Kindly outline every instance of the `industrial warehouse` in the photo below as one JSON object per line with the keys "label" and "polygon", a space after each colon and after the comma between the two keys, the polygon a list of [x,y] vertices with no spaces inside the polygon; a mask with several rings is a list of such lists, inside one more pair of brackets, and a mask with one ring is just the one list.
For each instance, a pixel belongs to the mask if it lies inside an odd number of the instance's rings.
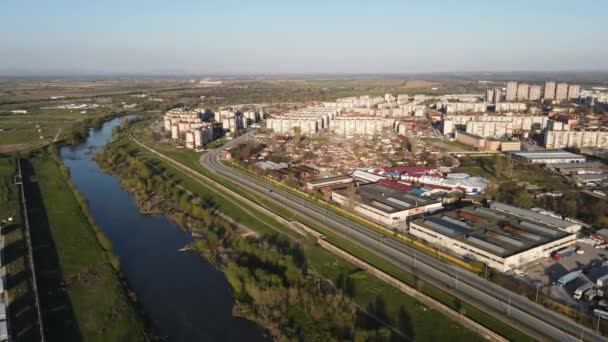
{"label": "industrial warehouse", "polygon": [[564,163],[581,163],[586,161],[586,158],[584,156],[576,154],[562,150],[536,150],[532,151],[526,151],[512,152],[512,156],[516,161],[524,163],[541,164]]}
{"label": "industrial warehouse", "polygon": [[391,184],[389,185],[381,183],[372,183],[361,185],[355,188],[353,196],[349,193],[350,189],[337,190],[332,193],[332,200],[344,206],[348,207],[350,202],[353,202],[353,210],[375,221],[400,229],[405,230],[405,225],[407,220],[425,213],[435,211],[442,208],[442,204],[441,200],[417,195],[410,191],[414,188],[398,183],[385,180],[380,180]]}
{"label": "industrial warehouse", "polygon": [[[569,222],[556,219],[542,223],[515,212],[510,213],[480,206],[472,206],[417,219],[410,222],[410,234],[440,247],[445,248],[459,255],[485,263],[490,267],[503,272],[518,268],[545,257],[549,257],[551,253],[576,243],[576,233],[572,232]],[[511,209],[506,206],[501,209]]]}

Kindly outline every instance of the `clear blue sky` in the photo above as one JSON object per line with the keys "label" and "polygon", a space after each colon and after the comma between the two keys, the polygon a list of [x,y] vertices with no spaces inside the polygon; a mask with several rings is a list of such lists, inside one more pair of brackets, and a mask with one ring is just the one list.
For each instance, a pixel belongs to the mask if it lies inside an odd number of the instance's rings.
{"label": "clear blue sky", "polygon": [[233,0],[212,1],[198,0],[2,0],[0,7],[0,74],[123,73],[186,73],[197,74],[220,73],[394,73],[460,71],[561,70],[608,70],[608,46],[606,17],[608,0],[551,1],[547,0],[489,0],[363,1],[303,0],[299,1]]}

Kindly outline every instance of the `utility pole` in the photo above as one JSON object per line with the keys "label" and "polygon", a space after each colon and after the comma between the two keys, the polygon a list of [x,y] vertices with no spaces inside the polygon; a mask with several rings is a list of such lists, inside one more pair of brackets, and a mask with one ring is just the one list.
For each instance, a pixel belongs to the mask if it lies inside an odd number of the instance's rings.
{"label": "utility pole", "polygon": [[511,295],[509,294],[508,300],[508,304],[507,315],[510,316],[511,302]]}
{"label": "utility pole", "polygon": [[540,286],[537,285],[536,290],[535,303],[538,303],[538,299]]}

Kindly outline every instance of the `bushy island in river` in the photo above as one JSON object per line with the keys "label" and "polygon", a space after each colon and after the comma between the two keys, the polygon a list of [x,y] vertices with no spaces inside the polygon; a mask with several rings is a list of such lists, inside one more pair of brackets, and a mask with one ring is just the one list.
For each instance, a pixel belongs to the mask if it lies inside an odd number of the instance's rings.
{"label": "bushy island in river", "polygon": [[395,334],[387,328],[369,325],[369,319],[361,319],[362,314],[348,294],[349,284],[340,284],[343,291],[311,270],[308,266],[305,254],[299,244],[277,234],[246,234],[245,228],[220,216],[217,212],[212,198],[202,198],[182,188],[163,173],[161,168],[150,160],[144,161],[134,155],[133,151],[126,150],[119,140],[108,145],[94,157],[103,169],[118,176],[124,189],[130,192],[142,212],[164,214],[192,232],[197,238],[192,247],[224,272],[233,290],[236,302],[232,312],[236,315],[254,321],[262,326],[277,340],[283,341],[292,340],[320,341],[343,340],[357,340],[361,341],[399,339],[400,335]]}

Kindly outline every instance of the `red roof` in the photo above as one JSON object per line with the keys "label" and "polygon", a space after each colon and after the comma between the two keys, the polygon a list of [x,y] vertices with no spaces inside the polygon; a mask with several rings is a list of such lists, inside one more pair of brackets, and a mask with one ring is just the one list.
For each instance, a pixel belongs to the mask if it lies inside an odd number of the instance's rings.
{"label": "red roof", "polygon": [[386,167],[382,169],[386,172],[392,171],[396,171],[402,173],[422,173],[430,171],[435,169],[435,167],[417,166],[399,166],[395,167]]}
{"label": "red roof", "polygon": [[414,188],[398,182],[392,181],[385,179],[379,179],[378,182],[379,183],[386,185],[402,190],[406,191],[410,191]]}

